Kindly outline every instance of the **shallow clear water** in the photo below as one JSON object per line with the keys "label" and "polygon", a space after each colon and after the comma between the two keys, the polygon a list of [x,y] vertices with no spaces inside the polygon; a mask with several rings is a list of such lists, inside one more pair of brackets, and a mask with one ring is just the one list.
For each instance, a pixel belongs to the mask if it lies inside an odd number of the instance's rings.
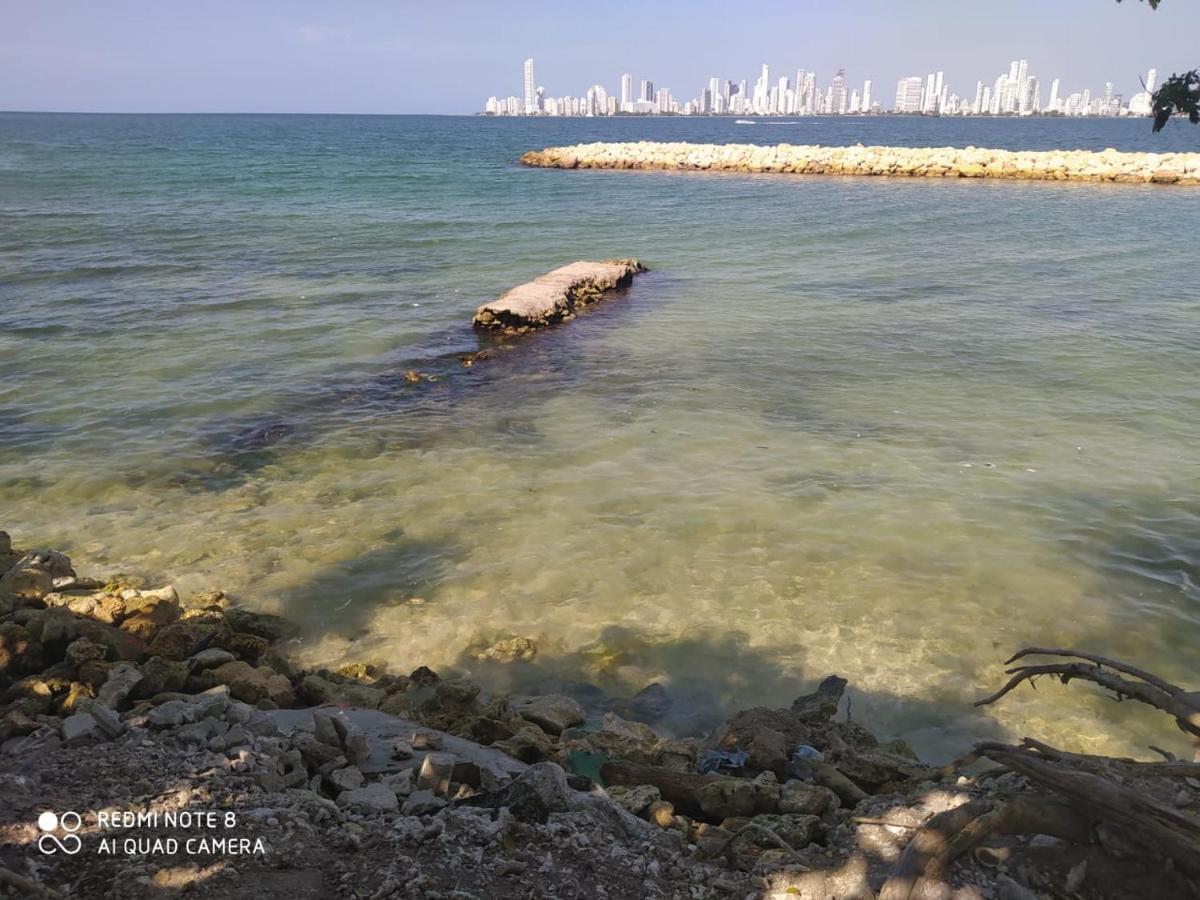
{"label": "shallow clear water", "polygon": [[[1130,749],[1173,740],[1169,723],[1095,697],[1079,685],[1020,692],[980,714],[969,701],[1002,683],[1001,660],[1022,644],[1077,645],[1131,660],[1192,685],[1200,620],[1200,294],[1191,273],[1200,191],[1146,186],[526,170],[514,162],[525,149],[590,139],[638,139],[1200,150],[1200,130],[1181,126],[1155,138],[1145,121],[822,119],[749,127],[722,120],[529,121],[407,117],[57,116],[0,114],[0,522],[21,544],[65,547],[90,571],[134,570],[191,591],[214,587],[309,623],[308,659],[387,659],[395,670],[455,664],[499,686],[587,679],[620,696],[659,679],[675,699],[666,725],[696,731],[730,706],[785,702],[831,670],[851,678],[855,716],[936,756],[962,752],[973,738],[1030,733],[1078,747]],[[630,291],[561,328],[505,344],[494,359],[464,370],[456,356],[480,345],[467,323],[477,304],[562,262],[637,254],[653,267]],[[471,645],[508,633],[535,636],[542,650],[531,666],[486,668],[470,658]],[[415,367],[438,380],[410,386],[401,373]]]}

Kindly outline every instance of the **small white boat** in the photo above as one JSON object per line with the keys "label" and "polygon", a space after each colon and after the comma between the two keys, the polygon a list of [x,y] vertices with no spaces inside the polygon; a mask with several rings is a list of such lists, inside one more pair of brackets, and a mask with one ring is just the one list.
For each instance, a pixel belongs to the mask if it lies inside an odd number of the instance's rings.
{"label": "small white boat", "polygon": [[742,125],[753,125],[757,123],[753,120],[741,119],[735,120],[735,124]]}

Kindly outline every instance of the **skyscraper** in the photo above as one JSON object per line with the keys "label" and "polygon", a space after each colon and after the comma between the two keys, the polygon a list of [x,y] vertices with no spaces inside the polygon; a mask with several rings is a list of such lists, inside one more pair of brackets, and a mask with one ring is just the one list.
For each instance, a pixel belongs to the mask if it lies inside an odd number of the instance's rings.
{"label": "skyscraper", "polygon": [[588,89],[586,97],[584,114],[590,116],[609,115],[609,100],[606,89],[601,85],[597,84]]}
{"label": "skyscraper", "polygon": [[923,80],[918,75],[898,80],[894,110],[899,113],[911,113],[920,112],[922,108],[923,92]]}
{"label": "skyscraper", "polygon": [[1046,106],[1047,111],[1054,112],[1058,111],[1060,80],[1056,78],[1052,81],[1048,105]]}
{"label": "skyscraper", "polygon": [[839,69],[833,79],[830,86],[830,94],[827,112],[834,114],[845,114],[847,110],[847,96],[844,69]]}
{"label": "skyscraper", "polygon": [[754,112],[762,114],[766,113],[769,108],[770,79],[769,72],[769,65],[763,64],[761,77],[756,81],[752,101],[752,107]]}
{"label": "skyscraper", "polygon": [[536,83],[534,73],[534,58],[525,59],[524,66],[524,111],[525,115],[533,115],[536,111]]}
{"label": "skyscraper", "polygon": [[869,79],[864,82],[861,101],[861,112],[868,113],[871,111],[872,96],[872,81]]}
{"label": "skyscraper", "polygon": [[723,114],[728,111],[725,99],[722,94],[722,80],[718,77],[711,77],[708,89],[711,96],[711,107],[709,111],[718,114]]}
{"label": "skyscraper", "polygon": [[621,111],[626,112],[632,111],[633,103],[633,76],[629,73],[623,73],[621,77],[621,96],[620,107]]}
{"label": "skyscraper", "polygon": [[1008,101],[1010,80],[1008,75],[1002,74],[997,78],[993,87],[990,107],[989,112],[994,115],[1009,111],[1007,105]]}
{"label": "skyscraper", "polygon": [[1037,78],[1033,76],[1027,76],[1021,84],[1021,91],[1018,111],[1020,115],[1028,115],[1037,111],[1039,82]]}

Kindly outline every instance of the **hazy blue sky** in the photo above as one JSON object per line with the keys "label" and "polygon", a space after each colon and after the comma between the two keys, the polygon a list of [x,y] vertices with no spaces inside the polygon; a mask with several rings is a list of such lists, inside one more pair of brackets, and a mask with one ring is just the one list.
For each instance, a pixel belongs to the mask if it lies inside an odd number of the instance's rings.
{"label": "hazy blue sky", "polygon": [[536,57],[538,82],[552,95],[580,94],[597,81],[616,91],[622,70],[650,78],[682,99],[692,98],[710,76],[754,79],[762,62],[791,78],[798,66],[816,70],[822,85],[842,66],[853,85],[872,77],[877,97],[890,104],[898,77],[943,69],[952,90],[973,95],[976,79],[991,83],[1013,58],[1027,58],[1047,97],[1051,79],[1059,76],[1065,93],[1112,81],[1128,99],[1150,65],[1164,73],[1200,65],[1200,1],[1166,0],[1158,11],[1127,0],[863,0],[704,2],[600,0],[585,5],[561,2],[310,2],[306,0],[242,0],[235,2],[143,0],[0,0],[0,110],[189,111],[468,112],[479,110],[488,95],[520,95],[522,59]]}

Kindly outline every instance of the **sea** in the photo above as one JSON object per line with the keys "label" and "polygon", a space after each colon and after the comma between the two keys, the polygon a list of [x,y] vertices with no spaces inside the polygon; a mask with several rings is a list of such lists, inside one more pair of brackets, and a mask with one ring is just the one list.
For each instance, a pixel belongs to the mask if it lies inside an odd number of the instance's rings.
{"label": "sea", "polygon": [[[1034,736],[1075,749],[1145,753],[1145,744],[1186,750],[1168,718],[1079,685],[1044,681],[980,709],[971,704],[1005,682],[1004,659],[1026,645],[1077,648],[1121,658],[1193,687],[1200,636],[1200,291],[1194,270],[1200,191],[1174,186],[526,169],[517,163],[524,150],[581,142],[634,140],[1164,151],[1200,151],[1200,128],[1175,122],[1157,136],[1146,119],[797,118],[738,124],[727,118],[511,119],[419,116],[109,115],[0,113],[0,523],[18,546],[63,548],[86,574],[134,573],[190,596],[220,588],[236,603],[296,618],[306,631],[291,649],[310,666],[369,660],[401,673],[422,665],[475,678],[492,692],[563,691],[584,699],[591,716],[657,682],[666,690],[654,724],[668,734],[702,734],[735,708],[786,705],[830,672],[848,678],[851,717],[938,760],[964,753],[976,740]],[[500,340],[472,332],[475,307],[570,260],[634,256],[650,267],[630,288],[562,327]],[[488,658],[487,647],[513,635],[534,640],[538,655],[515,663]]]}

